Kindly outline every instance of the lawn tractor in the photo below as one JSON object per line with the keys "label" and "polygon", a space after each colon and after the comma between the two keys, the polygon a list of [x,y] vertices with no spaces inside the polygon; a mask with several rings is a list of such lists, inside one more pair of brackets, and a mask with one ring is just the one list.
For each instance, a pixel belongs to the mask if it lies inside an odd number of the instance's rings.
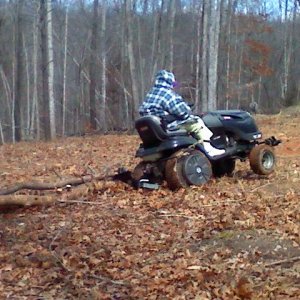
{"label": "lawn tractor", "polygon": [[244,161],[249,160],[251,169],[257,174],[262,175],[269,175],[274,171],[276,160],[274,149],[281,141],[276,139],[274,136],[263,140],[262,134],[258,129],[254,118],[247,112],[240,110],[216,110],[200,115],[203,121],[213,134],[210,141],[215,148],[226,150],[224,154],[211,157],[205,150],[202,144],[197,141],[193,136],[183,129],[172,131],[167,130],[160,118],[151,115],[142,117],[136,120],[135,127],[142,141],[135,155],[142,159],[132,172],[132,176],[138,187],[146,187],[144,185],[161,184],[165,179],[170,190],[174,190],[194,185],[198,186],[206,183],[213,177],[220,177],[226,175],[231,175],[234,171],[237,159]]}

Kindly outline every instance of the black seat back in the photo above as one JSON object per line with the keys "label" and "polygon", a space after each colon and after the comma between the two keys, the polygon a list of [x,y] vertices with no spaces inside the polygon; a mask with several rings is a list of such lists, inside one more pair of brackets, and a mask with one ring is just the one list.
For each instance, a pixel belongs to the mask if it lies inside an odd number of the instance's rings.
{"label": "black seat back", "polygon": [[167,133],[162,129],[160,122],[160,118],[153,116],[148,115],[150,116],[145,116],[138,119],[135,123],[135,127],[143,143],[144,148],[153,147],[157,146],[163,141],[167,139],[168,137]]}

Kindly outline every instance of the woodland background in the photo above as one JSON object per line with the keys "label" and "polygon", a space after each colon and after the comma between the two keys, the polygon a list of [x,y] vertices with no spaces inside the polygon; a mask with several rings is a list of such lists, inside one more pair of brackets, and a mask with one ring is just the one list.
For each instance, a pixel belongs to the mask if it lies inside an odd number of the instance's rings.
{"label": "woodland background", "polygon": [[260,113],[272,113],[299,102],[300,78],[299,32],[300,28],[299,10],[300,0],[259,1],[255,0],[198,0],[136,0],[52,1],[48,0],[8,1],[0,0],[0,143],[32,139],[51,139],[57,136],[80,135],[92,130],[103,132],[132,129],[139,105],[157,70],[164,68],[174,71],[181,85],[180,91],[185,98],[195,103],[196,113],[217,108],[247,108],[251,102],[257,101]]}

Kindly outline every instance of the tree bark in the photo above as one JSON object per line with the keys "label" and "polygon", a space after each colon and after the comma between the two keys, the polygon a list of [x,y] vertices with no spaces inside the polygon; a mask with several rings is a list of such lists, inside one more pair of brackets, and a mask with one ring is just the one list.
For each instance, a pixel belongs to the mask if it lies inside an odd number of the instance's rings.
{"label": "tree bark", "polygon": [[5,144],[5,141],[3,132],[2,123],[0,119],[0,133],[1,143],[2,145]]}
{"label": "tree bark", "polygon": [[133,31],[133,21],[131,4],[131,0],[125,0],[125,14],[127,33],[127,47],[129,62],[130,74],[131,82],[132,98],[131,115],[132,121],[138,118],[139,95],[138,88],[138,81],[135,54],[134,55],[133,38],[134,40]]}
{"label": "tree bark", "polygon": [[218,57],[219,43],[220,21],[220,5],[219,0],[215,1],[215,0],[211,3],[210,21],[209,36],[209,55],[208,62],[209,60],[208,73],[208,110],[215,110],[217,107],[217,95],[218,73]]}
{"label": "tree bark", "polygon": [[175,0],[170,0],[169,7],[169,28],[168,32],[169,38],[169,51],[167,54],[168,58],[169,56],[168,62],[165,66],[169,69],[167,70],[173,71],[174,57],[174,37],[173,39],[174,33],[175,18],[176,12],[176,5]]}
{"label": "tree bark", "polygon": [[97,128],[97,124],[96,101],[97,76],[96,63],[97,59],[98,29],[98,16],[99,2],[98,0],[94,0],[93,5],[93,12],[92,27],[91,34],[90,57],[90,92],[90,121],[91,129],[96,130]]}
{"label": "tree bark", "polygon": [[197,24],[196,33],[197,31],[196,38],[196,59],[195,78],[195,112],[199,114],[201,110],[200,103],[200,85],[201,87],[200,78],[200,70],[201,64],[200,66],[201,50],[201,24],[202,20],[201,9],[201,5],[199,4],[197,19]]}
{"label": "tree bark", "polygon": [[54,87],[54,66],[53,45],[53,40],[52,19],[52,0],[47,0],[47,46],[48,66],[49,70],[48,75],[48,86],[49,102],[49,106],[50,128],[50,139],[54,139],[56,136],[56,123],[55,108]]}
{"label": "tree bark", "polygon": [[155,19],[153,32],[152,49],[151,54],[151,59],[152,65],[151,63],[152,68],[151,72],[150,81],[152,81],[157,71],[158,66],[159,58],[161,58],[161,45],[162,25],[162,17],[165,5],[165,0],[162,0],[160,10],[155,15]]}
{"label": "tree bark", "polygon": [[33,48],[32,55],[33,77],[33,94],[31,115],[30,132],[33,133],[36,125],[36,138],[40,140],[40,122],[39,118],[40,118],[39,114],[38,89],[38,77],[37,79],[38,73],[38,37],[39,33],[38,22],[38,14],[39,8],[37,4],[35,7],[34,19],[33,24]]}
{"label": "tree bark", "polygon": [[73,178],[59,181],[50,183],[38,182],[28,182],[17,184],[13,186],[0,190],[0,195],[7,195],[12,194],[18,191],[26,189],[33,190],[48,190],[66,187],[67,185],[76,186],[87,182],[91,182],[93,180],[99,180],[104,179],[107,177],[102,175],[97,175],[93,176],[91,175],[87,175],[79,178]]}
{"label": "tree bark", "polygon": [[61,198],[68,200],[78,199],[82,197],[86,196],[93,187],[88,184],[82,185],[64,193],[51,193],[44,195],[26,195],[12,194],[4,195],[0,196],[0,206],[7,206],[18,205],[28,207],[28,206],[43,205],[49,205],[57,201]]}
{"label": "tree bark", "polygon": [[210,7],[210,0],[203,0],[202,17],[202,53],[201,62],[202,66],[201,79],[201,97],[202,111],[205,111],[204,112],[208,110],[208,58],[208,48],[209,44],[208,35],[208,28],[209,30],[208,23]]}
{"label": "tree bark", "polygon": [[66,111],[67,101],[66,97],[67,81],[67,61],[68,37],[68,4],[66,7],[65,18],[65,22],[64,41],[64,49],[63,68],[63,88],[62,115],[62,136],[65,136],[66,134]]}
{"label": "tree bark", "polygon": [[15,63],[16,69],[15,73],[16,77],[15,82],[15,87],[14,110],[14,122],[15,132],[14,130],[15,136],[14,136],[16,143],[22,139],[22,112],[21,114],[22,108],[22,87],[23,65],[23,45],[22,22],[22,12],[23,8],[24,0],[18,0],[16,6],[17,4],[16,11],[16,30],[15,37],[16,35],[15,44]]}
{"label": "tree bark", "polygon": [[3,84],[5,92],[7,105],[7,110],[9,118],[11,122],[12,125],[13,123],[13,109],[11,104],[13,101],[11,88],[8,81],[6,74],[5,74],[3,69],[1,65],[0,66],[0,72],[2,79]]}
{"label": "tree bark", "polygon": [[40,115],[41,117],[41,124],[43,128],[43,137],[47,140],[51,140],[50,122],[49,99],[49,86],[48,88],[49,80],[48,59],[47,46],[48,48],[47,41],[47,9],[46,0],[40,0],[40,19],[41,41],[41,62],[42,84],[42,102],[39,106],[41,109]]}
{"label": "tree bark", "polygon": [[26,125],[25,134],[27,138],[30,137],[31,133],[30,131],[31,115],[31,109],[32,103],[31,104],[30,86],[30,81],[29,60],[28,53],[26,45],[24,36],[23,35],[23,40],[24,56],[25,60],[24,61],[26,73],[26,107]]}
{"label": "tree bark", "polygon": [[105,32],[106,34],[106,5],[107,5],[105,0],[103,0],[102,8],[101,21],[100,39],[101,43],[101,52],[100,50],[101,56],[101,85],[100,106],[100,119],[103,131],[107,133],[107,128],[106,107],[106,40],[105,42],[106,37]]}
{"label": "tree bark", "polygon": [[227,15],[227,23],[226,34],[227,38],[226,57],[226,86],[225,97],[226,101],[225,106],[226,109],[229,109],[229,102],[231,97],[230,92],[230,70],[231,64],[230,64],[231,42],[230,38],[231,36],[231,29],[232,9],[232,0],[229,0],[227,10],[228,8]]}

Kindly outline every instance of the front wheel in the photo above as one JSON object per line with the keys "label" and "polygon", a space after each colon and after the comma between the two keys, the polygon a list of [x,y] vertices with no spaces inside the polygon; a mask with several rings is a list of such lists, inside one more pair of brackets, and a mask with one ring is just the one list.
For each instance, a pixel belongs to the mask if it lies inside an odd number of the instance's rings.
{"label": "front wheel", "polygon": [[250,166],[253,171],[257,174],[262,175],[267,175],[271,174],[274,170],[276,162],[276,157],[273,148],[270,146],[265,144],[261,144],[259,145],[254,147],[251,151],[249,155]]}
{"label": "front wheel", "polygon": [[207,158],[202,152],[196,150],[183,152],[181,151],[173,154],[171,158],[166,162],[165,171],[165,176],[168,186],[171,190],[175,190],[193,185],[200,185],[204,184],[211,178],[212,174],[211,164]]}

